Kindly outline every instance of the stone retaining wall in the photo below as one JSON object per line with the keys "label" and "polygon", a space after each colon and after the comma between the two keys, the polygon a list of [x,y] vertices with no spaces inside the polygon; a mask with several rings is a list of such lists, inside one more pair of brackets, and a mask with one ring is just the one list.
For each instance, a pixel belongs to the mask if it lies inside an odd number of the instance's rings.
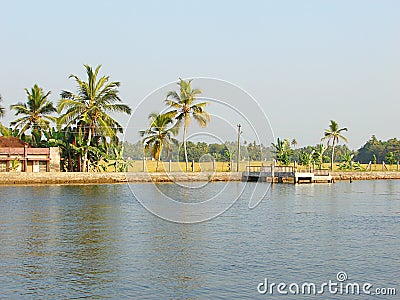
{"label": "stone retaining wall", "polygon": [[163,173],[85,173],[75,172],[45,173],[47,172],[39,173],[9,172],[0,173],[0,184],[6,185],[13,184],[84,184],[107,183],[145,182],[163,182],[186,181],[240,181],[242,177],[241,173],[217,172],[219,173],[173,173],[169,174]]}
{"label": "stone retaining wall", "polygon": [[[6,185],[21,184],[89,184],[139,182],[164,182],[187,181],[242,181],[242,173],[233,172],[201,173],[172,173],[168,174],[164,173],[81,173],[77,172],[55,173],[46,173],[48,172],[38,173],[10,172],[0,173],[0,184]],[[366,180],[400,179],[400,172],[335,172],[331,174],[335,181]]]}
{"label": "stone retaining wall", "polygon": [[346,180],[346,181],[353,180],[373,180],[394,179],[400,179],[400,172],[334,172],[330,174],[332,175],[332,177],[335,181]]}

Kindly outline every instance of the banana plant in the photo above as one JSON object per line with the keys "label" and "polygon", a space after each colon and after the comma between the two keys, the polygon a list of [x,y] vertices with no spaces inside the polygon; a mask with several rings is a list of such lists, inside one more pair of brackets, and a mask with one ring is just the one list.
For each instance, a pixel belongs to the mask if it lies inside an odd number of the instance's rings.
{"label": "banana plant", "polygon": [[301,165],[308,167],[313,163],[314,159],[313,160],[314,154],[314,150],[310,151],[312,152],[307,152],[306,150],[302,150],[300,154],[299,161]]}
{"label": "banana plant", "polygon": [[354,162],[353,157],[354,159],[354,154],[348,152],[341,156],[341,158],[342,162],[339,165],[339,170],[362,170],[364,169],[359,162]]}

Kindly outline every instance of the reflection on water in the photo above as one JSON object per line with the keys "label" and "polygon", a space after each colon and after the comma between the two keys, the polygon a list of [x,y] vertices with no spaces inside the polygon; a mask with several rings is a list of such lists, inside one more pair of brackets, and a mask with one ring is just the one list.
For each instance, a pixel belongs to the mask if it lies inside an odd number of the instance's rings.
{"label": "reflection on water", "polygon": [[[309,185],[274,185],[270,197],[253,210],[249,210],[246,190],[237,203],[220,217],[204,223],[189,225],[167,222],[148,213],[134,198],[127,185],[40,186],[2,187],[0,195],[0,292],[3,298],[84,298],[185,299],[253,299],[258,297],[256,286],[266,277],[276,281],[296,282],[313,281],[319,282],[334,279],[337,272],[345,270],[353,280],[366,281],[383,286],[399,286],[400,228],[400,186],[398,180]],[[219,191],[224,183],[213,183],[196,192],[197,201]],[[224,197],[236,197],[242,192],[242,183],[228,183]],[[157,197],[149,184],[137,185],[148,197]],[[175,194],[180,196],[182,201],[192,201],[192,192],[185,193],[181,190]],[[174,193],[174,184],[162,184],[157,187],[168,193]],[[337,299],[337,296],[324,295],[324,299]]]}

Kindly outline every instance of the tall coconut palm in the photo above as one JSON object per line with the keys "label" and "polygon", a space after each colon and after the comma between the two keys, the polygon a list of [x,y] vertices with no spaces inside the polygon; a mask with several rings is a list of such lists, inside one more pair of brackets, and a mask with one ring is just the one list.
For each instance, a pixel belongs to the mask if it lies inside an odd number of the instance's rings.
{"label": "tall coconut palm", "polygon": [[86,145],[83,157],[83,167],[84,171],[89,171],[88,160],[88,151],[94,135],[96,134],[110,138],[111,140],[115,140],[117,134],[123,132],[122,126],[108,113],[122,113],[131,114],[131,108],[127,105],[122,103],[122,99],[118,96],[120,82],[114,81],[110,81],[109,76],[103,76],[98,79],[98,75],[101,65],[97,66],[94,71],[89,65],[84,65],[87,76],[87,81],[82,80],[77,76],[72,74],[68,78],[73,78],[77,84],[77,94],[67,91],[62,91],[60,100],[57,107],[60,114],[64,109],[65,111],[59,118],[59,128],[63,123],[67,126],[76,125],[84,130],[86,141]]}
{"label": "tall coconut palm", "polygon": [[179,85],[180,89],[179,93],[175,91],[168,92],[165,102],[171,109],[179,127],[183,126],[183,141],[184,153],[186,165],[186,171],[188,171],[187,142],[186,144],[188,126],[191,121],[191,116],[198,122],[201,127],[205,127],[210,120],[210,116],[205,110],[206,105],[207,107],[208,102],[197,102],[197,96],[201,94],[201,89],[192,89],[191,84],[192,80],[186,81],[180,78]]}
{"label": "tall coconut palm", "polygon": [[296,147],[298,144],[298,143],[296,139],[297,138],[293,138],[291,141],[291,144],[295,149]]}
{"label": "tall coconut palm", "polygon": [[[0,118],[3,118],[5,114],[5,109],[1,104],[0,106]],[[0,94],[0,104],[2,101],[2,97]]]}
{"label": "tall coconut palm", "polygon": [[341,140],[345,141],[347,143],[348,141],[346,137],[342,135],[343,130],[344,131],[348,131],[347,127],[341,128],[340,129],[338,123],[333,120],[330,121],[329,129],[325,129],[324,136],[321,140],[322,141],[326,140],[327,142],[327,147],[329,146],[332,141],[331,163],[331,169],[333,172],[335,146],[339,143],[340,139]]}
{"label": "tall coconut palm", "polygon": [[34,145],[37,145],[40,141],[42,130],[50,129],[50,122],[56,122],[56,117],[50,115],[56,111],[56,110],[52,102],[48,100],[48,98],[51,92],[44,93],[43,89],[36,84],[31,89],[31,91],[25,89],[27,96],[27,102],[25,103],[20,102],[10,106],[10,109],[15,111],[16,116],[22,115],[23,116],[11,122],[10,125],[16,128],[22,128],[19,132],[19,138],[29,129],[31,129],[32,137],[32,141]]}
{"label": "tall coconut palm", "polygon": [[[0,134],[4,135],[4,132],[8,131],[7,130],[7,129],[0,121]],[[5,109],[1,104],[0,106],[0,118],[3,118],[5,114]],[[0,103],[2,102],[2,98],[0,94]]]}
{"label": "tall coconut palm", "polygon": [[174,138],[172,136],[177,134],[179,128],[176,126],[172,126],[173,120],[174,112],[167,112],[169,113],[162,114],[152,113],[149,115],[150,125],[149,129],[140,131],[141,136],[144,137],[143,142],[145,146],[144,151],[150,150],[153,157],[157,162],[156,171],[158,171],[158,167],[162,151],[164,147],[168,151],[172,151],[171,144],[176,144],[179,142]]}

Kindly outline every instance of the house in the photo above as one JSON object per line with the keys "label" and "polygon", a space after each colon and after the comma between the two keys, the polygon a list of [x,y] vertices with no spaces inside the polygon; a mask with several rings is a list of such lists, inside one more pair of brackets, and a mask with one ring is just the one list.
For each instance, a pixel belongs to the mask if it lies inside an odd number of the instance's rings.
{"label": "house", "polygon": [[0,137],[0,172],[7,172],[11,171],[22,172],[60,172],[60,156],[59,147],[41,148],[33,148],[27,143],[15,137]]}

